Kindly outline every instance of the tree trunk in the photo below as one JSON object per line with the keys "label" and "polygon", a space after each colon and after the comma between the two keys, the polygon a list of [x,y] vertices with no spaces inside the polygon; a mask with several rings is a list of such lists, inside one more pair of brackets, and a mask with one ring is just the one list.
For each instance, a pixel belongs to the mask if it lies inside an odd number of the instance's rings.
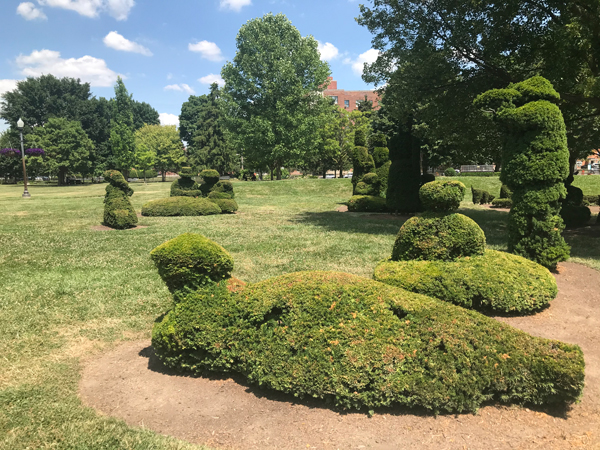
{"label": "tree trunk", "polygon": [[58,185],[61,186],[65,186],[66,184],[66,179],[67,171],[66,167],[61,167],[59,168],[58,177]]}
{"label": "tree trunk", "polygon": [[162,182],[165,182],[166,180],[166,171],[162,170],[161,171]]}
{"label": "tree trunk", "polygon": [[280,164],[277,164],[276,172],[277,180],[281,180],[282,178],[281,168]]}
{"label": "tree trunk", "polygon": [[274,179],[274,171],[271,167],[270,172],[270,181],[273,181]]}
{"label": "tree trunk", "polygon": [[323,168],[322,174],[322,178],[325,179],[326,177],[327,169],[325,168]]}

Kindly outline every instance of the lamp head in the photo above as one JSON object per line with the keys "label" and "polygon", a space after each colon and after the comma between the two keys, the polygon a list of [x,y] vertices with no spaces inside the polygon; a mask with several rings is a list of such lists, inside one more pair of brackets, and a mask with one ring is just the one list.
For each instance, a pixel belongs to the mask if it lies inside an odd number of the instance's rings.
{"label": "lamp head", "polygon": [[20,117],[19,120],[17,122],[17,128],[20,130],[22,130],[24,126],[24,123]]}

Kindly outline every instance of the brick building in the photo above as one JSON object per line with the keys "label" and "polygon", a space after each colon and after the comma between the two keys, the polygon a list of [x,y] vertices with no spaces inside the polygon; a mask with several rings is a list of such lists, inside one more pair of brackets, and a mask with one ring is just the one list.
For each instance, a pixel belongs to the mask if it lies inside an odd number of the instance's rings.
{"label": "brick building", "polygon": [[366,96],[368,100],[373,101],[373,109],[379,109],[379,96],[376,92],[368,90],[348,91],[342,89],[338,89],[337,81],[334,81],[332,77],[329,77],[329,85],[323,92],[324,96],[333,98],[335,103],[349,111],[357,110],[357,103],[360,101],[364,101]]}

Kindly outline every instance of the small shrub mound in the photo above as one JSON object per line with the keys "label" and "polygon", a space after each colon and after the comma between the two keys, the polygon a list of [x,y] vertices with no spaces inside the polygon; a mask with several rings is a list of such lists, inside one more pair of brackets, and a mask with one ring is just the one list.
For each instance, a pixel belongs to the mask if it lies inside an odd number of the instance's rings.
{"label": "small shrub mound", "polygon": [[580,397],[584,383],[584,362],[582,352],[578,346],[535,337],[478,313],[354,275],[330,272],[305,272],[288,274],[243,287],[235,293],[229,291],[224,281],[188,295],[154,325],[151,343],[157,355],[167,367],[197,374],[213,371],[242,373],[250,382],[299,397],[318,397],[340,408],[397,406],[422,407],[434,412],[474,412],[485,402],[493,400],[515,403],[561,404],[574,402]]}
{"label": "small shrub mound", "polygon": [[133,192],[120,172],[113,170],[104,173],[104,178],[110,183],[106,188],[106,193],[104,201],[104,224],[109,227],[117,229],[125,229],[135,227],[138,221],[137,215],[129,199]]}
{"label": "small shrub mound", "polygon": [[449,177],[453,177],[457,175],[457,173],[455,169],[450,167],[450,168],[445,169],[444,174],[444,176]]}
{"label": "small shrub mound", "polygon": [[427,211],[442,212],[453,211],[458,209],[466,191],[466,187],[461,182],[455,181],[433,181],[423,185],[420,189],[419,196],[422,204]]}
{"label": "small shrub mound", "polygon": [[491,195],[488,191],[471,187],[472,195],[472,200],[474,204],[488,204],[492,203],[495,198],[495,196]]}
{"label": "small shrub mound", "polygon": [[348,202],[348,210],[352,212],[387,212],[386,199],[380,197],[364,195],[357,195],[352,197]]}
{"label": "small shrub mound", "polygon": [[164,217],[181,216],[199,216],[219,214],[221,213],[219,206],[208,199],[201,198],[181,197],[172,197],[168,198],[151,201],[142,206],[142,216]]}
{"label": "small shrub mound", "polygon": [[233,214],[238,210],[238,206],[235,200],[228,198],[209,198],[209,200],[218,206],[223,214]]}
{"label": "small shrub mound", "polygon": [[469,258],[461,258],[451,262],[437,261],[383,261],[376,268],[374,274],[375,280],[413,292],[427,295],[468,308],[505,313],[528,313],[545,307],[558,293],[556,281],[547,269],[525,258],[502,252],[488,250],[482,255]]}
{"label": "small shrub mound", "polygon": [[150,255],[156,266],[161,277],[169,289],[173,292],[186,288],[195,289],[213,282],[218,282],[230,278],[233,267],[233,260],[231,256],[224,248],[200,234],[186,233],[164,243],[152,251]]}
{"label": "small shrub mound", "polygon": [[483,230],[470,218],[461,214],[440,215],[427,213],[420,217],[411,217],[400,229],[396,239],[392,254],[392,260],[396,261],[405,260],[442,260],[447,261],[462,257],[484,254],[486,241]]}
{"label": "small shrub mound", "polygon": [[497,198],[492,201],[492,207],[499,208],[505,208],[510,209],[512,206],[512,200],[509,198]]}

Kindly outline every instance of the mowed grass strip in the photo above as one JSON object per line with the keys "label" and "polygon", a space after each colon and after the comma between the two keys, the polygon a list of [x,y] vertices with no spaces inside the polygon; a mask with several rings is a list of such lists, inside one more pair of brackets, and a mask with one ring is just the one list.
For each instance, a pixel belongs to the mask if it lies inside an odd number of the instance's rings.
{"label": "mowed grass strip", "polygon": [[[172,299],[149,258],[149,252],[158,245],[185,232],[201,233],[222,245],[233,255],[235,261],[234,276],[252,282],[291,272],[305,270],[337,270],[370,278],[378,261],[389,256],[398,230],[407,217],[343,213],[335,210],[352,196],[350,181],[305,179],[268,182],[235,182],[234,187],[240,208],[238,214],[199,217],[141,218],[139,224],[147,228],[118,231],[94,231],[102,219],[105,184],[67,187],[31,186],[32,199],[21,199],[22,186],[0,186],[0,389],[0,449],[49,448],[76,448],[179,449],[198,448],[139,429],[131,429],[118,420],[100,416],[82,405],[76,394],[81,365],[85,360],[125,340],[149,338],[154,319],[169,308]],[[464,200],[461,210],[480,224],[486,233],[489,248],[506,250],[506,213],[475,206]],[[569,234],[575,260],[600,269],[600,247],[597,239],[589,239],[590,232]],[[132,202],[137,212],[149,200],[168,197],[170,183],[132,184],[135,191]],[[464,181],[493,192],[501,187],[497,179],[464,177]],[[600,177],[586,177],[586,194],[600,192]]]}

